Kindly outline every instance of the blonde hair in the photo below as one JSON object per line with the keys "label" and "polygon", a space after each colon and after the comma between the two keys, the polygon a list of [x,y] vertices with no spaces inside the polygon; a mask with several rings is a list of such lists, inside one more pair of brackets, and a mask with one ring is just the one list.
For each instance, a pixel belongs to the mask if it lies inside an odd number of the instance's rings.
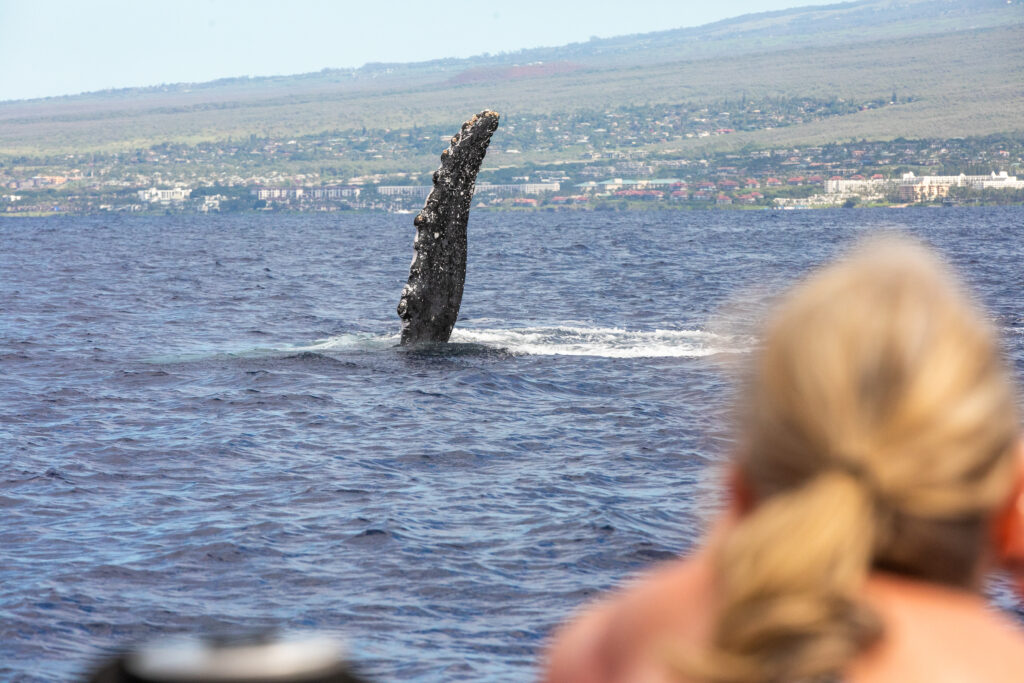
{"label": "blonde hair", "polygon": [[994,333],[945,266],[926,249],[904,238],[871,242],[815,274],[788,295],[769,322],[738,411],[741,440],[737,460],[756,505],[729,535],[715,558],[720,584],[720,603],[711,645],[696,666],[698,678],[724,683],[819,680],[840,674],[849,661],[881,637],[881,621],[858,596],[872,567],[953,585],[972,586],[988,539],[989,517],[1010,492],[1018,425],[1013,388],[1000,359]]}

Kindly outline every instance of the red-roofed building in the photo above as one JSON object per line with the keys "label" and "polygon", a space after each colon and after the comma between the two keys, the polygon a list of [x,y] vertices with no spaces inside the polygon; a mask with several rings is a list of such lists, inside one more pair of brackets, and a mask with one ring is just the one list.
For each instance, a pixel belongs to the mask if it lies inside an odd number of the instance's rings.
{"label": "red-roofed building", "polygon": [[773,177],[768,177],[765,182],[766,186],[779,186],[783,185],[782,181],[778,179]]}
{"label": "red-roofed building", "polygon": [[800,185],[804,184],[805,180],[804,176],[795,176],[787,179],[787,183],[790,185]]}

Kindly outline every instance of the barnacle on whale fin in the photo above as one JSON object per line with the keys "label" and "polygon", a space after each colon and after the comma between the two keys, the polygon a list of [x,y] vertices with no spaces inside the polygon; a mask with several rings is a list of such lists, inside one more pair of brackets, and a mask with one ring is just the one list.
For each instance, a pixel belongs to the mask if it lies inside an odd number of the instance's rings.
{"label": "barnacle on whale fin", "polygon": [[450,146],[442,152],[440,165],[433,175],[433,187],[422,209],[413,221],[417,234],[414,244],[415,253],[407,285],[403,290],[398,307],[398,314],[402,321],[401,341],[403,345],[427,342],[447,342],[456,321],[462,297],[466,270],[468,217],[476,179],[492,135],[499,125],[499,113],[489,110],[484,110],[462,125],[459,132],[451,138]]}

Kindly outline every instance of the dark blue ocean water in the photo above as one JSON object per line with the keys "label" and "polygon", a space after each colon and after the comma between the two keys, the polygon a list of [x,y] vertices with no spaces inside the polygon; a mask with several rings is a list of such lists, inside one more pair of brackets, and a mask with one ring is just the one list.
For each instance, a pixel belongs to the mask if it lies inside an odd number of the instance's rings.
{"label": "dark blue ocean water", "polygon": [[648,565],[689,548],[716,503],[715,465],[727,452],[728,358],[741,357],[752,341],[737,330],[750,304],[872,231],[899,229],[933,244],[955,262],[1003,328],[1018,374],[1024,366],[1024,209],[991,209],[738,212],[474,214],[470,231],[470,266],[455,344],[446,351],[410,353],[397,350],[397,302],[412,253],[412,217],[365,214],[51,218],[0,222],[0,679],[71,680],[104,652],[161,634],[275,627],[324,631],[347,639],[355,658],[380,680],[530,680],[550,629],[588,598]]}

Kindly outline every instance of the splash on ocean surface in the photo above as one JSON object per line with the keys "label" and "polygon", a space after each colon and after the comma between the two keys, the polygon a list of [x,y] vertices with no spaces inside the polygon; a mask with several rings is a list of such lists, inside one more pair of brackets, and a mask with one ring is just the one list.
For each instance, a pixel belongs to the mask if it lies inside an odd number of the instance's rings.
{"label": "splash on ocean surface", "polygon": [[[755,340],[712,322],[752,291],[774,291],[870,230],[899,227],[935,245],[962,271],[1003,329],[1017,375],[1024,366],[1024,276],[1020,268],[1024,214],[1020,208],[889,211],[474,214],[466,292],[452,346],[400,351],[393,301],[408,271],[409,218],[371,214],[56,218],[0,221],[0,432],[4,465],[0,481],[0,680],[72,681],[99,653],[157,635],[269,627],[323,631],[348,639],[353,656],[378,680],[525,680],[532,677],[549,630],[597,592],[694,544],[717,504],[716,466],[731,446],[724,420],[731,390],[719,360],[746,356]],[[1011,609],[1009,593],[996,591],[996,603]]]}
{"label": "splash on ocean surface", "polygon": [[[737,353],[747,351],[752,343],[751,339],[728,336],[700,330],[674,330],[630,331],[622,329],[557,326],[510,329],[474,328],[456,328],[451,338],[452,343],[474,344],[515,355],[542,355],[587,356],[614,358],[700,357],[720,353]],[[374,351],[395,347],[399,335],[340,334],[305,346],[285,347],[277,351],[315,352],[326,351]]]}

